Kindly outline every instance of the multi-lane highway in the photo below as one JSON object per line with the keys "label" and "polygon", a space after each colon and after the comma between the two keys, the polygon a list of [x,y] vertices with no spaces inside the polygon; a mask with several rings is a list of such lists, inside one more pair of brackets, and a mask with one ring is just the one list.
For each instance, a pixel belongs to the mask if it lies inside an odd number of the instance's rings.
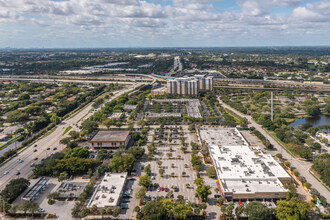
{"label": "multi-lane highway", "polygon": [[[72,130],[78,130],[80,125],[84,120],[88,118],[93,114],[90,110],[92,109],[92,103],[72,117],[65,120],[60,123],[53,132],[43,137],[31,146],[27,148],[17,156],[12,159],[8,162],[0,167],[0,191],[8,184],[10,180],[20,177],[28,178],[33,174],[31,164],[32,163],[38,164],[44,158],[45,158],[51,154],[57,152],[62,151],[65,146],[60,144],[60,140],[68,136],[68,133],[64,135],[63,133],[68,126],[72,126]],[[110,101],[115,98],[125,93],[133,90],[142,84],[134,84],[127,88],[125,88],[119,91],[107,101]],[[24,160],[23,162],[19,162],[18,159]],[[20,174],[16,175],[19,170]]]}

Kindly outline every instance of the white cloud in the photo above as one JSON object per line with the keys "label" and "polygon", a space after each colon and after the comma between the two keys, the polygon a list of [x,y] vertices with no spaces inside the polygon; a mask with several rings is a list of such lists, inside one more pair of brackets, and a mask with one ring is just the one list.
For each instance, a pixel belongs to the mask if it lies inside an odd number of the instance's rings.
{"label": "white cloud", "polygon": [[[40,0],[0,0],[0,25],[22,24],[26,29],[30,26],[37,26],[41,28],[40,34],[46,32],[55,37],[63,39],[67,36],[83,36],[87,39],[95,39],[97,36],[119,40],[144,39],[148,38],[166,42],[174,38],[183,40],[188,38],[192,41],[204,39],[215,41],[219,39],[230,41],[244,38],[249,39],[272,37],[276,35],[286,35],[290,29],[290,33],[300,33],[306,30],[317,30],[317,33],[330,28],[324,28],[329,22],[330,1],[311,2],[305,5],[301,5],[302,0],[235,0],[240,9],[223,9],[219,11],[212,3],[226,0],[155,0],[151,2],[140,0],[70,0],[62,1]],[[286,7],[292,10],[292,14],[284,13],[274,13],[272,9]]]}

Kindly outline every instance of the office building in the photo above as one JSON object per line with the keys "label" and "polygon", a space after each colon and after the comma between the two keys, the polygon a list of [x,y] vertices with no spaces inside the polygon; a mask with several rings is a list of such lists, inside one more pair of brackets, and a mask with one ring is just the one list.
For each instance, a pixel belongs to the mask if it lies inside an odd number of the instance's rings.
{"label": "office building", "polygon": [[253,201],[251,200],[268,201],[282,199],[286,198],[287,189],[284,188],[284,184],[288,184],[292,182],[292,178],[278,162],[278,161],[269,154],[264,153],[259,147],[254,146],[250,146],[240,132],[235,128],[213,127],[200,127],[198,130],[198,134],[200,141],[208,146],[209,151],[212,162],[217,174],[219,191],[223,197],[230,201]]}
{"label": "office building", "polygon": [[109,150],[116,149],[120,147],[121,146],[127,147],[128,144],[130,139],[129,130],[98,130],[91,138],[88,142],[91,144],[91,148],[94,150],[104,149]]}
{"label": "office building", "polygon": [[203,75],[195,75],[194,77],[186,78],[178,78],[170,80],[167,81],[167,93],[175,95],[186,96],[196,96],[202,91],[209,91],[213,89],[213,77],[206,77]]}

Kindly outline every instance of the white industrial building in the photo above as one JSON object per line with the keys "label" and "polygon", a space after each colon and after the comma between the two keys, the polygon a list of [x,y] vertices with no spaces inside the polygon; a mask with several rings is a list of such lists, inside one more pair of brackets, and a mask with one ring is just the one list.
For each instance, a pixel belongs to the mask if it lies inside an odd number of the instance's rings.
{"label": "white industrial building", "polygon": [[283,185],[292,181],[291,177],[273,157],[269,154],[264,153],[261,149],[255,146],[250,146],[237,128],[211,127],[199,127],[199,137],[201,142],[207,144],[214,167],[215,167],[218,179],[218,186],[221,194],[228,200],[240,201],[255,200],[263,200],[282,199],[286,197],[287,190],[285,189]]}
{"label": "white industrial building", "polygon": [[123,190],[126,182],[127,174],[128,173],[105,173],[105,175],[102,181],[97,187],[88,204],[87,207],[91,207],[95,204],[98,208],[113,207],[118,206],[123,193]]}

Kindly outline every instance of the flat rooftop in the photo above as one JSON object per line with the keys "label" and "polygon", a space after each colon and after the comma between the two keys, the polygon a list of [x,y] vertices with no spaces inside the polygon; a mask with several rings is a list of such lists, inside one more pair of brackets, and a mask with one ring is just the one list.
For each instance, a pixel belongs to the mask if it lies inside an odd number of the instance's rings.
{"label": "flat rooftop", "polygon": [[122,114],[123,113],[113,113],[109,118],[115,119],[119,119]]}
{"label": "flat rooftop", "polygon": [[84,190],[88,183],[87,181],[79,182],[69,182],[65,181],[67,182],[62,182],[56,191],[59,195],[60,198],[78,198],[79,196]]}
{"label": "flat rooftop", "polygon": [[91,142],[124,142],[129,135],[130,130],[99,130],[92,138],[90,141]]}
{"label": "flat rooftop", "polygon": [[127,173],[105,173],[105,175],[102,181],[97,187],[94,193],[87,206],[88,207],[92,207],[94,204],[98,207],[113,207],[118,205],[126,180],[127,176]]}
{"label": "flat rooftop", "polygon": [[248,146],[248,143],[236,128],[232,128],[214,127],[200,127],[199,132],[200,134],[203,138],[209,145],[226,146]]}
{"label": "flat rooftop", "polygon": [[279,179],[280,178],[286,179],[291,177],[271,155],[263,152],[260,148],[249,146],[246,140],[236,128],[210,127],[201,127],[199,131],[200,138],[208,144],[209,149],[219,180],[225,192],[230,192],[242,194],[247,193],[285,192],[287,191]]}
{"label": "flat rooftop", "polygon": [[132,110],[136,109],[137,105],[130,105],[124,104],[123,109],[128,110]]}

